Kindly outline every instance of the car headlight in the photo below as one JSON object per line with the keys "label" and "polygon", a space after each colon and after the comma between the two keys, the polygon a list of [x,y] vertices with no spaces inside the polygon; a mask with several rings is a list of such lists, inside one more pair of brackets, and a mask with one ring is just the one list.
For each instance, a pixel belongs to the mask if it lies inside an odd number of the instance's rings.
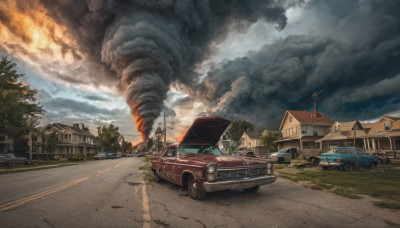
{"label": "car headlight", "polygon": [[207,173],[212,174],[216,173],[217,168],[217,164],[208,164],[207,167]]}
{"label": "car headlight", "polygon": [[207,181],[212,182],[216,180],[217,178],[217,172],[218,164],[208,164],[207,167]]}
{"label": "car headlight", "polygon": [[271,162],[267,162],[266,165],[266,174],[269,175],[273,175],[274,172],[273,167],[273,163]]}

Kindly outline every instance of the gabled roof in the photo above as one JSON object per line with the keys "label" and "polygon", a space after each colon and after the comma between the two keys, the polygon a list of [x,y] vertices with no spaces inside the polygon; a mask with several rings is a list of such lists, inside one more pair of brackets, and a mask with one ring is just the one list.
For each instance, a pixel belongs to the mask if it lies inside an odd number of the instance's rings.
{"label": "gabled roof", "polygon": [[254,132],[244,132],[244,134],[246,134],[249,138],[254,139],[259,139],[260,135],[260,133],[256,131],[252,131]]}
{"label": "gabled roof", "polygon": [[322,115],[321,113],[312,111],[303,111],[287,110],[281,124],[279,129],[281,130],[285,120],[288,114],[289,114],[295,118],[295,119],[301,123],[325,123],[332,124],[334,121]]}
{"label": "gabled roof", "polygon": [[375,124],[373,123],[361,123],[361,124],[364,130],[365,129],[369,129]]}
{"label": "gabled roof", "polygon": [[75,133],[81,135],[89,136],[93,137],[95,136],[91,134],[90,131],[85,131],[79,128],[80,127],[69,126],[64,124],[58,123],[53,123],[55,124],[50,124],[46,126],[49,127],[53,127],[57,130],[61,132],[66,129],[68,128],[69,129]]}
{"label": "gabled roof", "polygon": [[363,127],[359,122],[358,120],[353,120],[355,121],[339,122],[335,122],[338,123],[340,127],[340,131],[346,131],[355,130],[353,129],[354,125],[358,124],[361,128],[362,130],[363,128]]}
{"label": "gabled roof", "polygon": [[384,118],[394,121],[399,120],[400,118],[399,117],[387,116],[382,116],[381,119]]}

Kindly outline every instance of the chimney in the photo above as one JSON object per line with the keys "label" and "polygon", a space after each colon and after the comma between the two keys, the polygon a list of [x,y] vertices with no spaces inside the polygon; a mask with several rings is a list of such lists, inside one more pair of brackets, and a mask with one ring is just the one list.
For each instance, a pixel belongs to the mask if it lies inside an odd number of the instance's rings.
{"label": "chimney", "polygon": [[79,128],[79,124],[75,123],[74,122],[73,127],[78,128]]}
{"label": "chimney", "polygon": [[85,127],[83,123],[81,123],[81,129],[84,130],[85,130]]}

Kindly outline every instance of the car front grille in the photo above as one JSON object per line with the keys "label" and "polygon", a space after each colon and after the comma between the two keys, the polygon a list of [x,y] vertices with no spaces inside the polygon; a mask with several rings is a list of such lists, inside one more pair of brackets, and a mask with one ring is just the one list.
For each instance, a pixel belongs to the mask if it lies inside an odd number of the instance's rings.
{"label": "car front grille", "polygon": [[237,180],[250,177],[254,177],[266,175],[266,167],[249,167],[251,168],[235,169],[221,169],[217,170],[217,181]]}

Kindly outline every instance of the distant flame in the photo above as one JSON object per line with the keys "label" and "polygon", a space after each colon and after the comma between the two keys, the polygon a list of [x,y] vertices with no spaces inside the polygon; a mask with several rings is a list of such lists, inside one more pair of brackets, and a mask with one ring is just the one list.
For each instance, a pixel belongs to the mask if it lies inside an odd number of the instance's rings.
{"label": "distant flame", "polygon": [[[134,117],[136,124],[137,131],[141,134],[143,142],[147,140],[147,137],[145,133],[144,126],[144,122],[140,115],[139,116],[139,112],[137,108],[138,106],[138,104],[136,104],[131,107],[131,111],[134,116]],[[134,111],[135,110],[137,111]]]}

